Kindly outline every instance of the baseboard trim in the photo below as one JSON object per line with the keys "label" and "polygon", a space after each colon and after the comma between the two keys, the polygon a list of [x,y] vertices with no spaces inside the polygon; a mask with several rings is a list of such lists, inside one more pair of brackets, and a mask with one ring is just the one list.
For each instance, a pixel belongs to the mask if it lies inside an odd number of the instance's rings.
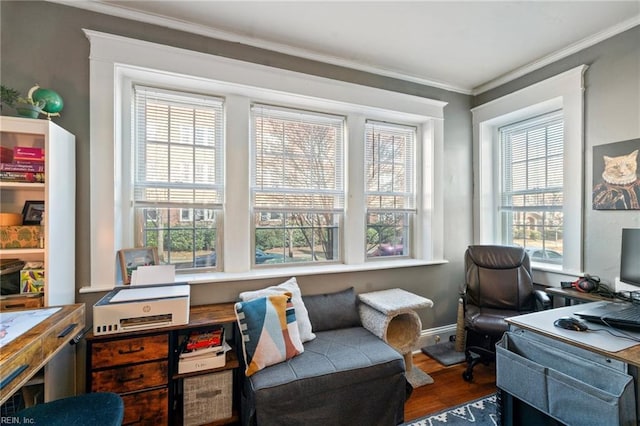
{"label": "baseboard trim", "polygon": [[421,347],[430,346],[440,342],[444,342],[449,340],[451,336],[455,337],[457,329],[456,323],[444,326],[423,330],[418,341],[417,348],[413,352],[415,353],[420,352]]}

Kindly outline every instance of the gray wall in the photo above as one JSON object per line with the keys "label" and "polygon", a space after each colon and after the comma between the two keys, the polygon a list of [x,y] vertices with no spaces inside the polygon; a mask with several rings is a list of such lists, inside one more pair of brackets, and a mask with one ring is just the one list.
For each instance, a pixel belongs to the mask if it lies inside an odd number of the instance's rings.
{"label": "gray wall", "polygon": [[[445,109],[444,181],[447,186],[444,197],[446,239],[444,253],[450,263],[444,265],[390,270],[300,277],[299,282],[303,293],[316,293],[354,286],[358,293],[400,286],[435,301],[435,308],[420,311],[424,329],[455,323],[457,293],[463,278],[463,253],[471,238],[471,206],[472,194],[470,96],[463,95],[412,83],[302,59],[237,44],[135,22],[52,3],[2,1],[0,5],[1,57],[0,77],[2,84],[26,92],[36,82],[61,94],[66,102],[61,117],[53,120],[76,135],[77,145],[77,183],[76,284],[78,288],[88,284],[90,275],[89,254],[89,175],[89,43],[82,33],[82,28],[95,30],[258,63],[450,102]],[[192,304],[202,304],[235,300],[240,291],[257,288],[284,280],[271,280],[207,284],[192,286]],[[78,294],[77,300],[91,306],[102,294]]]}
{"label": "gray wall", "polygon": [[584,272],[600,276],[605,283],[612,284],[619,273],[620,245],[622,228],[640,227],[640,211],[617,211],[593,210],[591,206],[593,174],[593,146],[640,138],[640,25],[629,30],[495,89],[476,96],[473,100],[474,107],[582,64],[590,65],[585,74],[585,131],[584,192]]}
{"label": "gray wall", "polygon": [[[0,6],[0,52],[1,56],[0,79],[3,84],[25,92],[35,83],[58,91],[66,100],[63,116],[54,120],[77,136],[77,225],[76,284],[77,288],[89,284],[89,148],[89,44],[81,29],[86,28],[234,58],[449,102],[445,110],[444,182],[445,240],[444,253],[449,263],[445,265],[380,271],[310,276],[298,279],[304,293],[315,293],[353,286],[360,292],[399,286],[434,300],[434,309],[420,311],[424,329],[455,323],[457,292],[463,277],[463,252],[472,239],[472,146],[470,108],[584,63],[591,65],[586,74],[586,127],[584,192],[585,238],[585,270],[611,282],[618,273],[620,234],[622,227],[640,227],[640,213],[628,211],[595,211],[591,210],[592,146],[640,137],[640,26],[474,98],[435,88],[293,57],[255,48],[113,17],[52,3],[1,1]],[[233,301],[240,291],[274,283],[281,280],[221,283],[193,286],[193,304]],[[102,294],[82,294],[76,299],[91,306]]]}

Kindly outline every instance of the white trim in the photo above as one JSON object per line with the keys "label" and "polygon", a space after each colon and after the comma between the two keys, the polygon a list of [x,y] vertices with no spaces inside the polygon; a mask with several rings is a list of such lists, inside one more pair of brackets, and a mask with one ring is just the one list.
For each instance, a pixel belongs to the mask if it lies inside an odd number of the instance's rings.
{"label": "white trim", "polygon": [[142,22],[222,40],[237,43],[316,61],[416,83],[463,94],[475,96],[497,87],[596,44],[640,24],[640,15],[635,16],[623,22],[590,36],[559,50],[480,85],[475,87],[465,87],[449,82],[441,81],[375,66],[324,54],[318,54],[307,49],[299,48],[280,43],[266,41],[258,38],[245,36],[200,25],[129,9],[123,6],[118,6],[92,1],[48,0],[52,2],[131,20]]}
{"label": "white trim", "polygon": [[421,348],[434,345],[440,343],[448,342],[452,336],[456,337],[457,327],[456,323],[446,325],[422,330],[419,338],[418,343],[414,352],[420,351]]}
{"label": "white trim", "polygon": [[338,108],[360,113],[363,106],[369,107],[371,113],[382,112],[388,117],[390,111],[400,111],[405,121],[409,115],[417,122],[423,121],[424,117],[444,118],[443,109],[447,102],[360,85],[242,61],[120,36],[83,29],[91,44],[91,60],[156,70],[167,75],[189,75],[196,79],[203,79],[223,84],[227,92],[232,85],[236,94],[243,95],[259,90],[273,98],[289,98],[295,93],[297,103],[317,105],[318,99],[323,99],[328,107]]}
{"label": "white trim", "polygon": [[472,89],[471,94],[475,96],[500,86],[569,56],[632,28],[640,24],[640,14],[627,20],[595,34],[585,38],[562,49],[552,53],[490,81]]}
{"label": "white trim", "polygon": [[83,2],[63,0],[48,0],[52,2],[84,9],[121,18],[138,21],[212,38],[241,44],[293,56],[384,76],[469,95],[473,93],[471,89],[462,87],[446,82],[413,75],[400,71],[371,65],[326,54],[321,54],[282,43],[278,43],[221,30],[196,24],[138,11],[121,6],[111,5],[93,1]]}
{"label": "white trim", "polygon": [[496,134],[499,126],[558,109],[563,109],[564,125],[564,196],[563,211],[565,219],[564,230],[563,270],[568,273],[578,274],[582,269],[583,200],[584,130],[584,82],[583,75],[589,66],[581,65],[565,72],[472,109],[474,182],[474,243],[479,244],[491,244],[499,242],[499,225],[496,219],[496,205],[497,151]]}
{"label": "white trim", "polygon": [[[429,266],[447,264],[448,260],[438,260],[430,261],[410,259],[396,259],[383,262],[373,262],[358,264],[335,264],[319,266],[303,266],[283,268],[268,268],[242,272],[217,272],[213,273],[209,272],[185,274],[176,274],[175,282],[186,282],[192,285],[226,282],[243,281],[254,279],[285,278],[295,276],[319,275],[368,271]],[[80,289],[80,293],[85,293],[109,291],[114,288],[114,284],[98,286],[85,286]]]}
{"label": "white trim", "polygon": [[[430,214],[423,235],[435,236],[429,250],[417,250],[416,262],[443,259],[442,237],[437,237],[443,228],[442,191],[437,190],[442,180],[433,170],[433,164],[441,164],[441,157],[431,159],[430,155],[442,155],[444,131],[443,119],[445,102],[255,64],[88,30],[83,30],[90,41],[90,127],[91,147],[90,151],[91,187],[90,203],[91,219],[91,288],[109,288],[115,279],[117,269],[116,252],[120,248],[129,246],[134,239],[128,237],[126,230],[131,228],[129,199],[124,196],[127,185],[122,176],[131,168],[122,159],[131,133],[123,119],[129,108],[127,91],[132,82],[224,96],[228,107],[225,128],[227,144],[225,192],[235,194],[225,200],[224,252],[240,254],[222,259],[226,273],[216,273],[214,281],[228,280],[236,274],[244,279],[251,276],[249,254],[251,225],[248,177],[249,140],[247,127],[248,119],[248,99],[314,109],[323,108],[334,113],[409,124],[430,129],[422,142],[428,150],[431,165],[426,193],[430,193],[429,204],[423,211]],[[346,270],[365,270],[385,268],[388,261],[361,263],[352,246],[348,251]],[[332,268],[323,266],[314,273],[329,273]],[[349,185],[359,185],[357,181],[350,181]]]}

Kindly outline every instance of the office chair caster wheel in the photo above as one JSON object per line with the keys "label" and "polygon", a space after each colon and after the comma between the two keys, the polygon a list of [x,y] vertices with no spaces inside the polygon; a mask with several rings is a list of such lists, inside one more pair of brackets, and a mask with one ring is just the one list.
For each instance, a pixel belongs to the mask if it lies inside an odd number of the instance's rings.
{"label": "office chair caster wheel", "polygon": [[473,377],[473,376],[472,372],[469,372],[465,371],[462,373],[462,377],[465,381],[469,382],[472,381]]}

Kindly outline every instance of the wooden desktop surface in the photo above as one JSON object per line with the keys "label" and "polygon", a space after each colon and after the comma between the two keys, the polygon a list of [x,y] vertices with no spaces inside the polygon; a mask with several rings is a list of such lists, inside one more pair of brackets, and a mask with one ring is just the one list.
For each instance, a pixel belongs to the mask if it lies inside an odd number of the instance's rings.
{"label": "wooden desktop surface", "polygon": [[[5,403],[13,394],[25,384],[67,344],[80,332],[85,328],[85,304],[75,304],[55,307],[39,308],[44,309],[60,308],[59,310],[40,322],[0,348],[0,404]],[[8,311],[7,314],[13,314],[21,311]]]}
{"label": "wooden desktop surface", "polygon": [[573,289],[566,289],[558,287],[548,287],[544,289],[546,293],[553,297],[561,297],[582,302],[589,302],[607,300],[612,300],[612,298],[592,293],[581,292],[577,290]]}

